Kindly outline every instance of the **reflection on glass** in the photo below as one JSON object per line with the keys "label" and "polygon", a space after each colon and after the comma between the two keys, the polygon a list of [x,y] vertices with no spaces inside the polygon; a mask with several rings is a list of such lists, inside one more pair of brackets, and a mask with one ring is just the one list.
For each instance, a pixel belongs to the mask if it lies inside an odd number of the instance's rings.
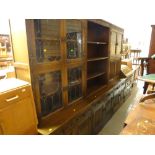
{"label": "reflection on glass", "polygon": [[40,62],[44,62],[59,61],[61,59],[60,52],[60,20],[53,20],[41,19],[42,20],[37,19],[39,20],[34,20],[35,31],[36,39],[36,51],[37,61]]}
{"label": "reflection on glass", "polygon": [[60,71],[55,71],[57,72],[52,72],[44,74],[41,74],[39,77],[39,87],[41,99],[40,98],[41,102],[42,115],[44,116],[62,107],[62,95],[61,76]]}
{"label": "reflection on glass", "polygon": [[34,21],[35,31],[36,37],[47,38],[56,39],[60,39],[60,20],[52,19],[35,19]]}
{"label": "reflection on glass", "polygon": [[36,48],[37,54],[36,52],[38,62],[46,62],[55,61],[59,61],[61,59],[60,52],[60,42],[58,41],[46,41],[36,40]]}
{"label": "reflection on glass", "polygon": [[82,96],[82,90],[81,92],[82,87],[81,89],[81,84],[80,84],[73,86],[69,86],[68,96],[69,102],[71,102],[77,99]]}
{"label": "reflection on glass", "polygon": [[67,58],[70,59],[80,58],[82,55],[82,39],[81,26],[81,22],[77,20],[67,20],[67,31],[66,35],[67,43],[66,41],[67,47]]}
{"label": "reflection on glass", "polygon": [[81,72],[81,67],[78,67],[74,68],[68,69],[68,84],[69,82],[68,96],[69,102],[71,102],[77,99],[82,96],[82,87],[81,82],[82,84],[81,80],[82,82],[81,78],[82,79],[81,75],[82,77]]}

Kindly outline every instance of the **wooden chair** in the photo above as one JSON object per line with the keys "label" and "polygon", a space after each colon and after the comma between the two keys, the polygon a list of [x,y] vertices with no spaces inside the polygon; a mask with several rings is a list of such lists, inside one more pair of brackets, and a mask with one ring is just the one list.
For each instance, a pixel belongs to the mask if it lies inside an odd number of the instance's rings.
{"label": "wooden chair", "polygon": [[[148,57],[140,57],[138,58],[140,61],[140,76],[147,75],[147,74],[151,74],[152,73],[150,69],[151,66],[150,63],[152,60],[152,58]],[[144,87],[143,94],[145,94],[146,92],[150,93],[154,92],[154,90],[155,84],[153,84],[149,82],[145,82],[144,85],[143,89]]]}
{"label": "wooden chair", "polygon": [[132,64],[135,65],[139,65],[140,63],[139,59],[138,59],[140,56],[141,50],[137,49],[133,49],[131,50],[130,51],[130,56],[132,59]]}

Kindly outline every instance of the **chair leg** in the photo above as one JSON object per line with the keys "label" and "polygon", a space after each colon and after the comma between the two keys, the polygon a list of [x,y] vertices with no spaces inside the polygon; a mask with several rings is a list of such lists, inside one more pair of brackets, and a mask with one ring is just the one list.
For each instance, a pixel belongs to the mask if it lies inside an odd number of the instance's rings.
{"label": "chair leg", "polygon": [[149,84],[150,83],[146,82],[145,81],[144,85],[143,89],[144,87],[143,94],[147,93],[146,92]]}

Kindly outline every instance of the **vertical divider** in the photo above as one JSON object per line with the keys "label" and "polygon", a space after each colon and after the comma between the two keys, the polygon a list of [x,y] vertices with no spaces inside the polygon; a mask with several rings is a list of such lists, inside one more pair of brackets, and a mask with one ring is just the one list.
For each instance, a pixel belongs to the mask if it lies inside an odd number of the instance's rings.
{"label": "vertical divider", "polygon": [[67,55],[66,40],[66,20],[62,19],[61,22],[61,33],[60,31],[61,35],[61,48],[62,62],[62,66],[61,64],[62,70],[62,89],[63,95],[64,107],[66,107],[68,103],[68,86],[67,71]]}

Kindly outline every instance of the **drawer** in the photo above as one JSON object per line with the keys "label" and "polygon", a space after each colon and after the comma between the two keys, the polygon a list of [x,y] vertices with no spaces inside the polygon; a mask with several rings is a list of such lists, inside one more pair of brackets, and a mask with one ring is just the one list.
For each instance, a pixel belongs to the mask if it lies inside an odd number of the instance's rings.
{"label": "drawer", "polygon": [[2,108],[6,106],[10,105],[15,102],[17,102],[24,98],[28,96],[30,96],[31,92],[31,88],[30,86],[26,86],[24,87],[23,87],[13,90],[0,94],[0,102],[1,100],[0,104],[0,108]]}

